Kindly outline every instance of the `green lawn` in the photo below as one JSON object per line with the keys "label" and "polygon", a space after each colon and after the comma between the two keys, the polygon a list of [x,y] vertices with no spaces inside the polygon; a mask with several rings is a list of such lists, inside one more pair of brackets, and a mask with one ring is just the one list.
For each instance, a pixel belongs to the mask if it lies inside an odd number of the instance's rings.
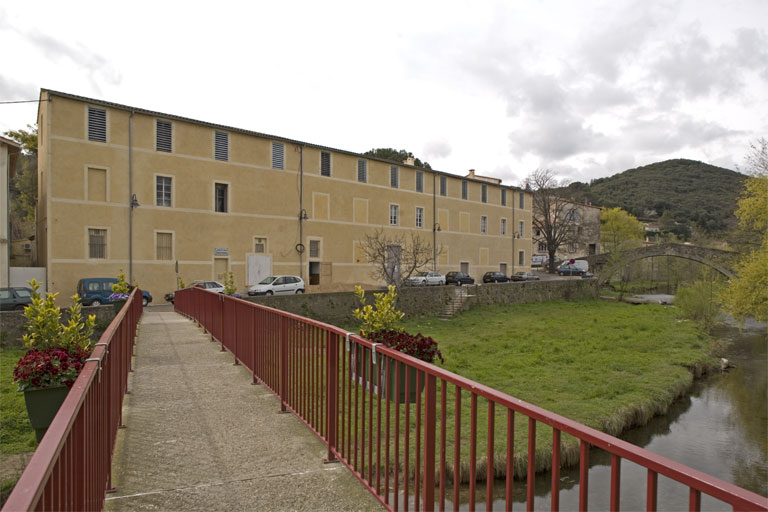
{"label": "green lawn", "polygon": [[[707,354],[709,341],[694,323],[678,321],[672,308],[655,305],[636,306],[608,301],[555,302],[476,308],[446,321],[431,317],[404,321],[406,331],[432,336],[438,343],[445,359],[444,368],[520,399],[614,435],[636,424],[642,424],[655,414],[663,413],[671,402],[687,390],[693,379],[693,370],[711,366],[714,362]],[[517,413],[515,424],[515,474],[523,472],[527,459],[527,418]],[[477,418],[479,475],[485,472],[488,416],[487,401],[479,399]],[[498,477],[504,468],[506,412],[495,409],[494,459]],[[462,481],[467,479],[468,444],[470,423],[470,392],[462,393]],[[536,464],[540,470],[550,467],[552,430],[538,424]],[[453,453],[454,386],[449,384],[447,406],[448,454]],[[562,448],[564,462],[571,465],[578,460],[578,441],[563,435]]]}
{"label": "green lawn", "polygon": [[13,369],[17,362],[26,351],[25,349],[1,348],[0,353],[0,455],[11,454],[34,451],[37,446],[34,431],[29,423],[27,416],[23,393],[18,393],[16,385],[13,381]]}

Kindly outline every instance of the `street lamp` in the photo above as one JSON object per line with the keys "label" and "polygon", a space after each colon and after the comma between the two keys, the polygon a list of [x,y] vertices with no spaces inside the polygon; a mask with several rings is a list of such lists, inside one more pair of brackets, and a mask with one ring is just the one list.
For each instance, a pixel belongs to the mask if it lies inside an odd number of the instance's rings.
{"label": "street lamp", "polygon": [[441,230],[439,223],[435,222],[433,226],[433,271],[437,271],[437,254],[436,237],[436,233]]}

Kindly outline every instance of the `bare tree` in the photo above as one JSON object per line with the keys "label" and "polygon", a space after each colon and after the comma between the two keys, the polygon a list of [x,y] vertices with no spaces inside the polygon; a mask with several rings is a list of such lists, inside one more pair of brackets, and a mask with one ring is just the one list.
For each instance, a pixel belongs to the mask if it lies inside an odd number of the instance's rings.
{"label": "bare tree", "polygon": [[526,178],[525,186],[533,191],[533,238],[534,244],[544,243],[546,245],[549,259],[548,264],[548,272],[555,273],[555,255],[561,245],[576,242],[578,214],[574,212],[574,202],[557,189],[564,188],[567,183],[558,181],[549,169],[537,169]]}
{"label": "bare tree", "polygon": [[[399,288],[414,272],[431,264],[434,260],[434,253],[432,245],[417,233],[412,231],[407,234],[388,234],[382,229],[376,229],[373,233],[367,234],[362,242],[362,246],[368,262],[374,265],[371,275],[374,279],[382,280]],[[438,248],[437,255],[441,252]]]}

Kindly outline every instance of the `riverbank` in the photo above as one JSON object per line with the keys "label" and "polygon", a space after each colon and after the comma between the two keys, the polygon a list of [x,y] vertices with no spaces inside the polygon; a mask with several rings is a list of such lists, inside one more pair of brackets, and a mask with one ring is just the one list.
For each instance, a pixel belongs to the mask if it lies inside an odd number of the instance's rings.
{"label": "riverbank", "polygon": [[[612,435],[617,435],[632,427],[645,424],[656,415],[664,414],[673,402],[689,390],[695,378],[718,366],[715,359],[708,355],[709,339],[694,323],[676,320],[674,309],[658,305],[637,306],[604,301],[555,302],[475,308],[448,321],[433,318],[405,321],[406,330],[431,336],[438,341],[445,358],[444,368]],[[524,475],[527,462],[527,419],[517,414],[515,429],[515,475]],[[551,468],[551,428],[538,424],[536,435],[536,469],[541,472]],[[561,458],[565,466],[578,464],[579,445],[575,439],[564,435],[561,444]],[[497,478],[505,474],[506,440],[502,434],[494,437],[494,465]],[[477,417],[478,447],[487,444],[487,412],[481,399]],[[494,432],[504,433],[506,418],[496,412]],[[449,386],[446,412],[448,418],[454,417],[452,391]],[[469,418],[469,395],[462,397],[462,417]],[[462,460],[467,461],[469,448],[462,445]],[[478,469],[478,475],[485,475],[486,459]],[[462,470],[462,480],[468,480],[468,472]],[[448,442],[448,452],[454,449]]]}

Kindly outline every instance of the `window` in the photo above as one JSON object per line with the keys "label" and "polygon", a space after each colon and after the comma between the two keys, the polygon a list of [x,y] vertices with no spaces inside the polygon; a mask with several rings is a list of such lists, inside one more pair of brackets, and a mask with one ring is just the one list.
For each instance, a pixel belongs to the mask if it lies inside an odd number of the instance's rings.
{"label": "window", "polygon": [[171,207],[171,197],[172,178],[164,176],[156,176],[156,205],[159,206]]}
{"label": "window", "polygon": [[272,168],[281,170],[284,169],[284,144],[277,142],[272,142]]}
{"label": "window", "polygon": [[525,252],[523,251],[519,251],[518,256],[518,264],[520,265],[524,265],[525,263]]}
{"label": "window", "polygon": [[500,224],[500,233],[502,236],[506,235],[506,218],[502,218]]}
{"label": "window", "polygon": [[156,232],[156,260],[173,260],[173,234],[168,232]]}
{"label": "window", "polygon": [[481,224],[480,229],[481,233],[486,233],[487,231],[487,216],[481,216]]}
{"label": "window", "polygon": [[507,202],[507,191],[506,189],[502,189],[501,192],[501,204],[502,206],[506,206]]}
{"label": "window", "polygon": [[573,253],[576,252],[577,248],[576,244],[573,242],[569,242],[571,243],[568,243],[567,249],[569,253]]}
{"label": "window", "polygon": [[520,209],[524,209],[525,207],[525,199],[524,192],[521,191],[519,195],[519,207]]}
{"label": "window", "polygon": [[446,196],[447,194],[447,179],[445,176],[441,176],[440,179],[440,195],[442,196]]}
{"label": "window", "polygon": [[215,183],[215,212],[228,212],[228,185],[221,183]]}
{"label": "window", "polygon": [[217,131],[215,131],[214,146],[214,159],[222,161],[228,161],[228,133]]}
{"label": "window", "polygon": [[468,199],[468,182],[466,181],[462,181],[462,185],[461,194],[462,199]]}
{"label": "window", "polygon": [[89,241],[89,258],[100,259],[106,259],[107,229],[88,229]]}
{"label": "window", "polygon": [[331,152],[322,151],[320,155],[320,172],[322,176],[331,176]]}
{"label": "window", "polygon": [[88,106],[88,140],[99,142],[106,142],[106,110]]}
{"label": "window", "polygon": [[519,236],[521,239],[524,235],[524,221],[520,221],[519,224]]}
{"label": "window", "polygon": [[398,223],[398,212],[399,208],[398,205],[391,204],[390,207],[390,225],[397,225]]}
{"label": "window", "polygon": [[171,152],[172,150],[172,124],[170,121],[156,120],[156,151]]}
{"label": "window", "polygon": [[417,228],[422,228],[423,226],[424,208],[422,207],[417,207],[416,210],[415,224]]}
{"label": "window", "polygon": [[538,250],[541,252],[546,252],[547,250],[547,246],[545,242],[539,242],[538,245]]}
{"label": "window", "polygon": [[310,240],[309,243],[309,257],[314,258],[319,258],[320,256],[320,241],[318,240]]}
{"label": "window", "polygon": [[574,223],[578,223],[580,219],[580,216],[578,210],[574,209],[572,209],[567,212],[565,217],[566,221]]}
{"label": "window", "polygon": [[390,186],[393,188],[398,188],[399,184],[399,170],[397,166],[391,166],[390,169]]}
{"label": "window", "polygon": [[424,187],[423,186],[423,172],[421,171],[417,171],[415,175],[415,188],[417,192],[423,192]]}
{"label": "window", "polygon": [[483,203],[487,203],[487,186],[486,184],[482,184],[481,195],[481,199]]}
{"label": "window", "polygon": [[367,183],[367,161],[359,158],[357,165],[357,178],[358,182]]}
{"label": "window", "polygon": [[254,253],[258,253],[261,254],[266,252],[266,249],[267,239],[262,237],[254,237]]}

